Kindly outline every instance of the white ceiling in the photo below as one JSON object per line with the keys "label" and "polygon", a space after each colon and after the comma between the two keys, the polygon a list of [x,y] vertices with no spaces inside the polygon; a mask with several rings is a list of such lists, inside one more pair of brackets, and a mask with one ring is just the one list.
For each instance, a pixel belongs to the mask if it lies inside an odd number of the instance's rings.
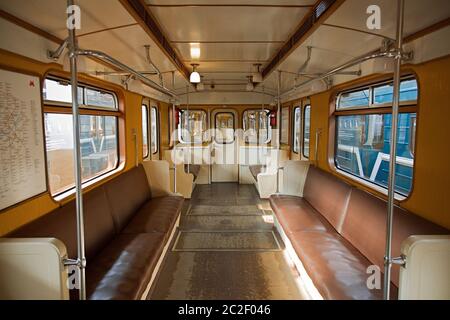
{"label": "white ceiling", "polygon": [[[253,64],[259,62],[265,66],[298,26],[311,7],[297,7],[314,5],[315,0],[249,0],[239,1],[217,0],[145,0],[160,26],[187,67],[193,62],[190,55],[190,43],[199,42],[201,53],[199,70],[207,84],[214,82],[217,88],[225,90],[244,90],[247,75],[251,73]],[[312,58],[306,71],[311,73],[322,72],[379,47],[383,36],[395,38],[396,0],[346,0],[326,21],[327,25],[321,26],[284,60],[278,69],[296,73],[306,58],[307,46],[312,46]],[[78,31],[80,47],[104,51],[117,59],[138,70],[149,70],[143,46],[150,44],[152,60],[165,75],[167,86],[171,83],[170,71],[176,68],[121,4],[118,0],[77,0],[82,9],[82,29]],[[65,38],[67,34],[66,27],[65,0],[0,0],[0,8],[60,38]],[[405,25],[405,35],[412,34],[450,16],[450,0],[406,0]],[[381,6],[382,28],[366,34],[366,7],[375,4]],[[261,86],[272,92],[276,89],[276,72],[272,72]],[[292,88],[294,75],[282,74],[282,91]],[[187,81],[177,72],[175,86],[184,92]],[[90,65],[98,70],[105,67]]]}

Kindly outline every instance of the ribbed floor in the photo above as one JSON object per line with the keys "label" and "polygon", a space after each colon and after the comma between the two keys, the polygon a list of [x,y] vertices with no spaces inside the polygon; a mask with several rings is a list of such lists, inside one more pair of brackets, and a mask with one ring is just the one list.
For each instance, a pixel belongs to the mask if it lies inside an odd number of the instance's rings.
{"label": "ribbed floor", "polygon": [[179,229],[157,279],[147,299],[303,299],[295,282],[298,275],[287,262],[282,250],[282,244],[273,226],[273,219],[267,203],[260,200],[254,186],[229,183],[219,183],[208,185],[198,185],[189,204],[182,216]]}

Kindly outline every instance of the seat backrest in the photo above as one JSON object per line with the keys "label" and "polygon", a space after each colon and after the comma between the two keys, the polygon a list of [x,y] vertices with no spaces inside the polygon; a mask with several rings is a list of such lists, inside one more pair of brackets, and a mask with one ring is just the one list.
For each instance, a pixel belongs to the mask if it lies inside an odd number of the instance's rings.
{"label": "seat backrest", "polygon": [[104,186],[109,204],[110,204],[112,215],[117,232],[120,232],[126,225],[139,208],[143,206],[151,197],[151,192],[145,171],[142,165],[131,169],[104,184]]}
{"label": "seat backrest", "polygon": [[345,216],[350,195],[351,187],[347,184],[331,174],[321,170],[313,166],[310,166],[306,180],[303,193],[303,197],[318,211],[329,221],[338,232],[340,232]]}
{"label": "seat backrest", "polygon": [[[372,195],[366,192],[353,188],[351,194],[347,212],[342,228],[341,235],[347,240],[369,260],[383,271],[386,237],[387,202]],[[392,254],[394,258],[401,255],[401,244],[407,238],[412,235],[448,234],[449,231],[422,218],[400,208],[396,207],[394,213],[393,223]],[[392,282],[398,286],[399,276],[399,266],[393,266],[392,271]]]}
{"label": "seat backrest", "polygon": [[[8,237],[53,237],[62,241],[66,246],[69,258],[77,258],[77,233],[76,210],[75,199],[46,215],[31,222],[8,235]],[[114,237],[115,229],[110,210],[103,187],[99,187],[83,195],[85,238],[86,257],[89,259],[93,257]]]}

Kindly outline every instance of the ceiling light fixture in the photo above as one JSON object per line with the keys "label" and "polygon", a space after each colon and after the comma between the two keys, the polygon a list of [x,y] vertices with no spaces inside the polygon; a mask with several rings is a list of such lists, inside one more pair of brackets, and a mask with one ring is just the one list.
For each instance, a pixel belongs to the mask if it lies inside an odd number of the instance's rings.
{"label": "ceiling light fixture", "polygon": [[200,48],[200,44],[198,43],[191,43],[190,46],[190,50],[191,58],[192,60],[196,60],[200,59],[201,52]]}
{"label": "ceiling light fixture", "polygon": [[246,86],[246,91],[253,91],[254,89],[254,85],[252,81],[252,76],[247,76],[248,80],[248,82]]}
{"label": "ceiling light fixture", "polygon": [[191,74],[190,75],[190,83],[196,84],[201,82],[201,79],[200,75],[196,70],[196,68],[200,65],[198,64],[191,64],[191,65],[193,68],[193,70]]}

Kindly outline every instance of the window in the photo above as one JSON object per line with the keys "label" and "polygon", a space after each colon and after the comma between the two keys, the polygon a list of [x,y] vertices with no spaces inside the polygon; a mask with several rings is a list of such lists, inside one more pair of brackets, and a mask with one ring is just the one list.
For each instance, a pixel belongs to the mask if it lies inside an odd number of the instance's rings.
{"label": "window", "polygon": [[338,107],[340,109],[358,107],[364,107],[369,106],[369,91],[368,89],[366,90],[362,90],[351,92],[343,93],[339,96],[339,100]]}
{"label": "window", "polygon": [[[57,102],[70,104],[72,101],[71,87],[70,82],[66,80],[62,80],[52,79],[47,78],[44,82],[43,93],[43,99],[47,102]],[[83,101],[83,88],[79,86],[78,91],[78,100],[81,105]]]}
{"label": "window", "polygon": [[[81,84],[78,91],[80,104],[80,138],[81,154],[82,182],[88,181],[117,168],[119,161],[118,121],[119,117],[117,98],[115,94],[101,89],[97,89]],[[74,149],[71,106],[71,86],[67,80],[52,78],[47,78],[44,83],[43,96],[46,105],[44,108],[44,119],[49,182],[50,190],[52,195],[58,195],[74,187],[74,172],[73,147]],[[52,104],[52,109],[46,106]]]}
{"label": "window", "polygon": [[271,129],[269,115],[269,110],[263,109],[258,110],[248,110],[244,111],[243,115],[243,119],[244,141],[247,143],[252,143],[259,144],[257,143],[265,144],[271,142]]}
{"label": "window", "polygon": [[280,143],[285,144],[289,144],[289,107],[283,107],[281,110],[281,126],[280,131],[281,129],[280,136]]}
{"label": "window", "polygon": [[299,154],[300,150],[301,136],[301,107],[298,107],[298,106],[294,108],[293,123],[293,152],[297,154]]}
{"label": "window", "polygon": [[[367,88],[362,88],[355,91],[343,92],[338,95],[337,104],[337,110],[376,108],[385,106],[388,107],[392,105],[393,95],[393,82],[390,81],[379,84],[370,86]],[[412,78],[406,78],[401,81],[400,90],[400,101],[402,105],[409,104],[415,104],[418,97],[418,87],[416,79]]]}
{"label": "window", "polygon": [[[99,89],[88,87],[82,84],[79,84],[78,89],[78,101],[81,108],[109,109],[118,110],[118,105],[116,97],[112,92],[109,92]],[[71,86],[69,81],[55,78],[48,78],[44,80],[43,95],[43,99],[48,104],[52,104],[63,105],[72,103]]]}
{"label": "window", "polygon": [[150,109],[150,119],[149,116],[149,109],[147,105],[143,103],[142,108],[142,123],[143,145],[143,157],[144,159],[148,157],[151,149],[152,154],[156,154],[158,152],[159,140],[159,136],[158,132],[159,126],[158,127],[159,120],[158,115],[158,111],[157,107],[153,106]]}
{"label": "window", "polygon": [[151,108],[151,146],[152,154],[156,154],[158,151],[159,140],[158,127],[159,129],[158,123],[159,125],[158,111],[157,107],[153,106]]}
{"label": "window", "polygon": [[[113,116],[80,115],[80,133],[82,178],[83,182],[98,176],[116,168],[118,163],[118,149],[117,118]],[[74,175],[73,149],[74,147],[72,125],[72,114],[45,113],[45,131],[50,190],[53,195],[59,194],[69,189],[74,187]]]}
{"label": "window", "polygon": [[[392,81],[371,86],[364,90],[368,90],[370,98],[366,107],[356,109],[340,111],[338,107],[335,113],[336,119],[336,133],[335,164],[338,169],[381,187],[387,188],[389,173],[390,149],[390,139],[392,124],[391,110],[392,106]],[[417,81],[412,78],[407,78],[401,81],[401,92],[400,97],[401,103],[398,125],[398,132],[396,168],[396,180],[395,189],[397,193],[406,196],[410,193],[412,187],[416,128],[417,122],[417,116],[416,112],[418,93]],[[371,108],[370,113],[363,109]],[[338,104],[343,100],[338,98]]]}
{"label": "window", "polygon": [[181,110],[181,116],[179,128],[179,138],[180,142],[185,143],[202,143],[206,140],[205,133],[207,129],[206,117],[206,112],[202,110]]}
{"label": "window", "polygon": [[113,109],[117,108],[115,97],[112,93],[92,89],[88,88],[85,88],[85,100],[84,104],[87,106],[99,107],[106,108],[113,108]]}
{"label": "window", "polygon": [[[401,82],[400,91],[400,101],[404,102],[407,101],[417,101],[418,95],[418,91],[417,82],[414,78],[409,80],[405,80]],[[393,100],[393,83],[389,83],[384,85],[375,87],[374,89],[374,99],[373,104],[391,104]]]}
{"label": "window", "polygon": [[144,159],[148,157],[149,155],[149,132],[148,125],[149,121],[148,114],[148,108],[146,105],[142,105],[141,111],[142,117],[142,129],[143,153],[143,157]]}
{"label": "window", "polygon": [[303,155],[305,158],[309,158],[310,152],[310,115],[311,107],[312,106],[308,105],[304,107],[303,127]]}
{"label": "window", "polygon": [[232,143],[234,140],[234,114],[230,112],[219,112],[215,114],[215,140],[217,143],[224,144]]}

